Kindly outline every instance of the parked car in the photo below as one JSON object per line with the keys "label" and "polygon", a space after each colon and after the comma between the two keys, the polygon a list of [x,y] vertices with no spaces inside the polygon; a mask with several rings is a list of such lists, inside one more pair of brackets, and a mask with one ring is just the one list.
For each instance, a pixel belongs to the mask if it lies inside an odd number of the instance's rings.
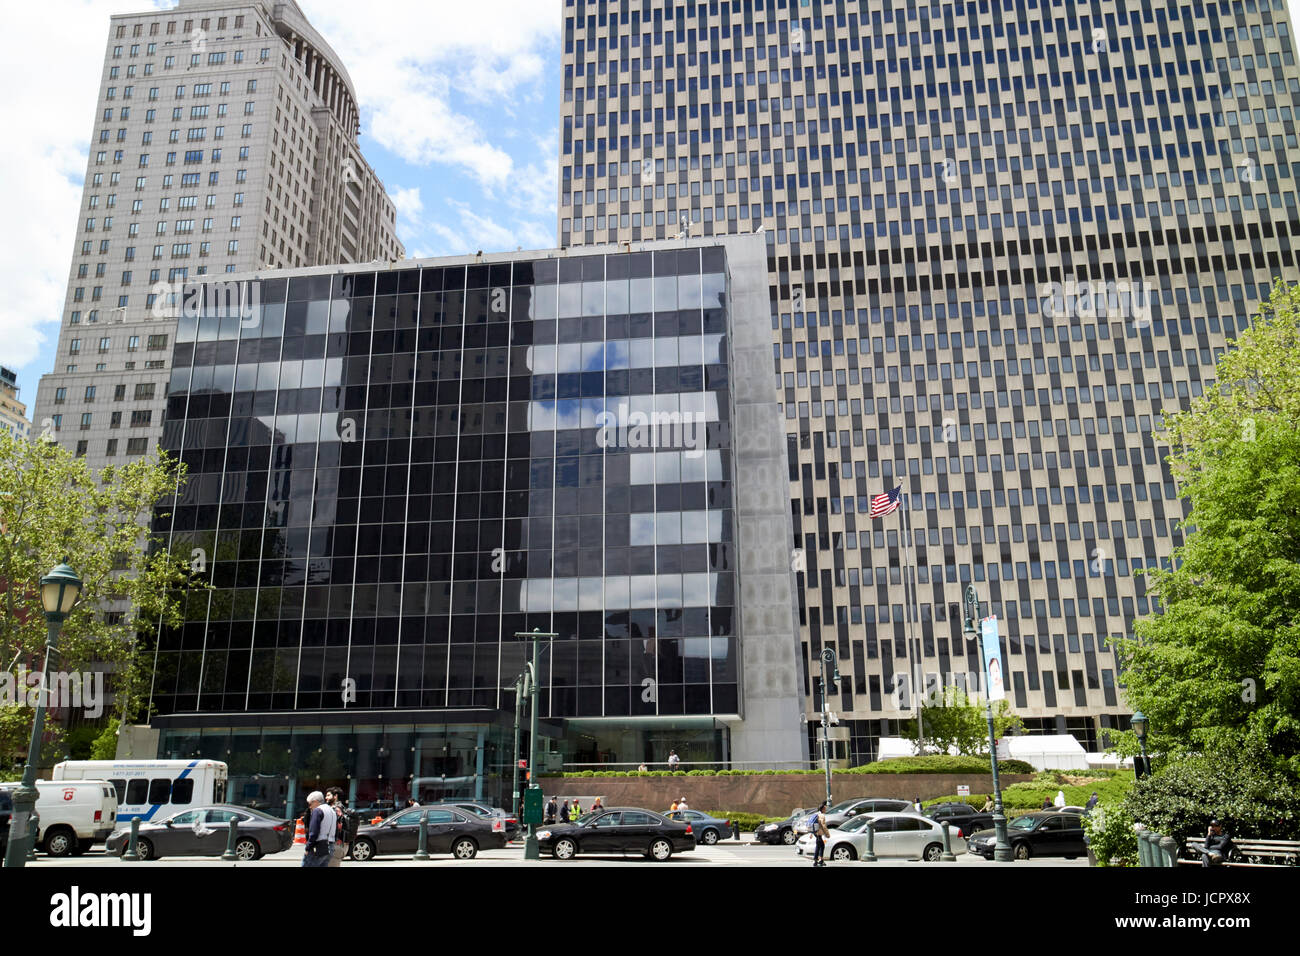
{"label": "parked car", "polygon": [[[913,805],[910,800],[868,797],[849,799],[836,804],[826,810],[827,824],[828,828],[833,829],[840,826],[848,820],[865,813],[898,812],[909,812]],[[808,832],[807,819],[815,812],[815,808],[806,812],[803,818],[796,821],[795,832],[800,835]]]}
{"label": "parked car", "polygon": [[[293,823],[258,810],[230,805],[218,805],[206,807],[186,809],[158,821],[140,822],[137,850],[140,860],[155,860],[167,855],[184,856],[220,856],[227,849],[230,819],[238,818],[239,832],[235,847],[235,856],[241,861],[254,861],[266,855],[284,851],[292,845],[294,833]],[[118,855],[125,853],[129,842],[130,827],[120,823],[106,841],[107,853]]]}
{"label": "parked car", "polygon": [[[38,797],[36,806],[39,822],[36,848],[51,856],[80,855],[108,837],[115,827],[119,805],[116,791],[112,784],[104,780],[81,780],[57,781],[37,780]],[[2,788],[12,790],[18,784],[5,784]]]}
{"label": "parked car", "polygon": [[[883,812],[872,814],[861,814],[830,832],[824,852],[826,858],[839,861],[848,861],[859,859],[866,849],[867,825],[874,830],[873,851],[877,857],[890,857],[939,861],[943,851],[943,832],[940,825],[927,817],[911,812]],[[814,855],[815,839],[811,833],[799,838],[798,850],[801,855]],[[950,829],[950,839],[961,839],[961,831]]]}
{"label": "parked car", "polygon": [[946,802],[932,805],[924,809],[923,815],[939,823],[948,821],[951,827],[958,827],[967,834],[994,826],[993,814],[980,811],[967,803],[959,802]]}
{"label": "parked car", "polygon": [[802,824],[815,809],[804,809],[800,808],[793,811],[790,817],[780,821],[767,823],[759,825],[755,831],[755,839],[758,843],[793,845],[797,842],[799,835],[796,831],[796,827]]}
{"label": "parked car", "polygon": [[499,818],[505,821],[507,841],[513,841],[519,837],[522,829],[517,818],[501,808],[491,806],[477,801],[452,798],[446,798],[435,802],[436,806],[452,806],[485,819]]}
{"label": "parked car", "polygon": [[568,860],[581,853],[590,855],[635,853],[657,861],[666,861],[673,853],[695,850],[696,842],[691,824],[670,820],[658,813],[640,808],[623,808],[619,807],[586,813],[573,823],[552,825],[537,831],[540,849],[550,851],[557,860]]}
{"label": "parked car", "polygon": [[480,850],[503,848],[506,843],[505,819],[484,817],[458,807],[436,805],[410,808],[390,816],[377,825],[362,824],[351,848],[351,858],[362,863],[381,855],[412,855],[418,848],[421,815],[428,813],[427,853],[449,853],[457,859],[467,860],[475,858]]}
{"label": "parked car", "polygon": [[671,811],[663,814],[667,819],[691,824],[697,844],[714,845],[721,839],[725,839],[731,836],[732,829],[730,821],[713,817],[696,810],[688,809],[684,811]]}
{"label": "parked car", "polygon": [[[1037,856],[1063,856],[1068,860],[1087,854],[1080,815],[1071,812],[1051,811],[1040,811],[1016,817],[1008,823],[1008,837],[1014,858],[1024,860]],[[988,861],[994,857],[995,830],[987,829],[972,834],[967,842],[968,853],[981,855]]]}

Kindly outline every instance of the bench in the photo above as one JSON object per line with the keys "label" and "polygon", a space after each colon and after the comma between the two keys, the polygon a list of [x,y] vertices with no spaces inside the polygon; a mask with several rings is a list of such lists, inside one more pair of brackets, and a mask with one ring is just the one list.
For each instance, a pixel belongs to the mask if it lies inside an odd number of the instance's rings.
{"label": "bench", "polygon": [[[1233,839],[1236,852],[1222,865],[1238,867],[1283,866],[1293,866],[1300,865],[1300,841],[1292,840],[1244,840]],[[1185,840],[1185,853],[1194,854],[1193,859],[1180,859],[1178,863],[1199,865],[1201,861],[1201,854],[1204,849],[1204,837],[1193,837]]]}

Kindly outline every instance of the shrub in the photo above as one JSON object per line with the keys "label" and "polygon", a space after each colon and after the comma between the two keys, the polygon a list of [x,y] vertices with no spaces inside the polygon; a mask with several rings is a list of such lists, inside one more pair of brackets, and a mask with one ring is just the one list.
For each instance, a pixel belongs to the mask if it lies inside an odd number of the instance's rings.
{"label": "shrub", "polygon": [[1171,836],[1181,843],[1189,837],[1204,835],[1209,819],[1219,818],[1229,833],[1239,838],[1270,839],[1295,839],[1300,837],[1300,790],[1295,779],[1275,768],[1275,758],[1257,748],[1248,747],[1198,756],[1177,758],[1159,772],[1136,783],[1129,792],[1124,806],[1134,820],[1163,835]]}
{"label": "shrub", "polygon": [[742,832],[753,832],[763,823],[781,821],[785,817],[772,817],[740,811],[711,811],[705,811],[708,815],[738,823]]}
{"label": "shrub", "polygon": [[1100,803],[1083,818],[1083,826],[1087,840],[1099,866],[1136,866],[1138,861],[1138,847],[1133,818],[1123,802],[1110,805]]}
{"label": "shrub", "polygon": [[[931,773],[943,774],[960,773],[990,773],[990,760],[980,757],[937,755],[904,757],[871,763],[850,769],[849,773],[873,774]],[[1022,761],[1008,760],[998,763],[999,773],[1033,773],[1033,767]]]}

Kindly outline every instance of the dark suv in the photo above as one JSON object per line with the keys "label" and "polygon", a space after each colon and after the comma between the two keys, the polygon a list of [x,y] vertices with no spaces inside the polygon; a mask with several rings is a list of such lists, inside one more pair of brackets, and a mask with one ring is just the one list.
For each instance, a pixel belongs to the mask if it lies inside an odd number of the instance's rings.
{"label": "dark suv", "polygon": [[980,811],[965,802],[947,802],[935,804],[925,808],[923,815],[939,823],[946,821],[953,827],[958,827],[966,834],[993,827],[993,814]]}
{"label": "dark suv", "polygon": [[12,801],[9,791],[0,790],[0,859],[2,859],[7,849],[12,812]]}

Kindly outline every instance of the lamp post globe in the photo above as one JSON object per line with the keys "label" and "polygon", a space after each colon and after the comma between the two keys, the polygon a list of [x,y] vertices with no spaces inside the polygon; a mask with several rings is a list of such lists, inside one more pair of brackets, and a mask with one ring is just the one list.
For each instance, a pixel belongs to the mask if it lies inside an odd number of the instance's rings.
{"label": "lamp post globe", "polygon": [[27,759],[20,785],[13,791],[9,841],[4,860],[4,867],[23,867],[35,839],[34,830],[29,826],[38,796],[35,783],[40,757],[40,745],[43,735],[48,697],[48,667],[51,654],[57,652],[58,635],[64,621],[78,603],[83,585],[75,571],[65,563],[57,566],[39,581],[40,595],[47,623],[47,637],[42,675],[42,686],[35,709]]}

